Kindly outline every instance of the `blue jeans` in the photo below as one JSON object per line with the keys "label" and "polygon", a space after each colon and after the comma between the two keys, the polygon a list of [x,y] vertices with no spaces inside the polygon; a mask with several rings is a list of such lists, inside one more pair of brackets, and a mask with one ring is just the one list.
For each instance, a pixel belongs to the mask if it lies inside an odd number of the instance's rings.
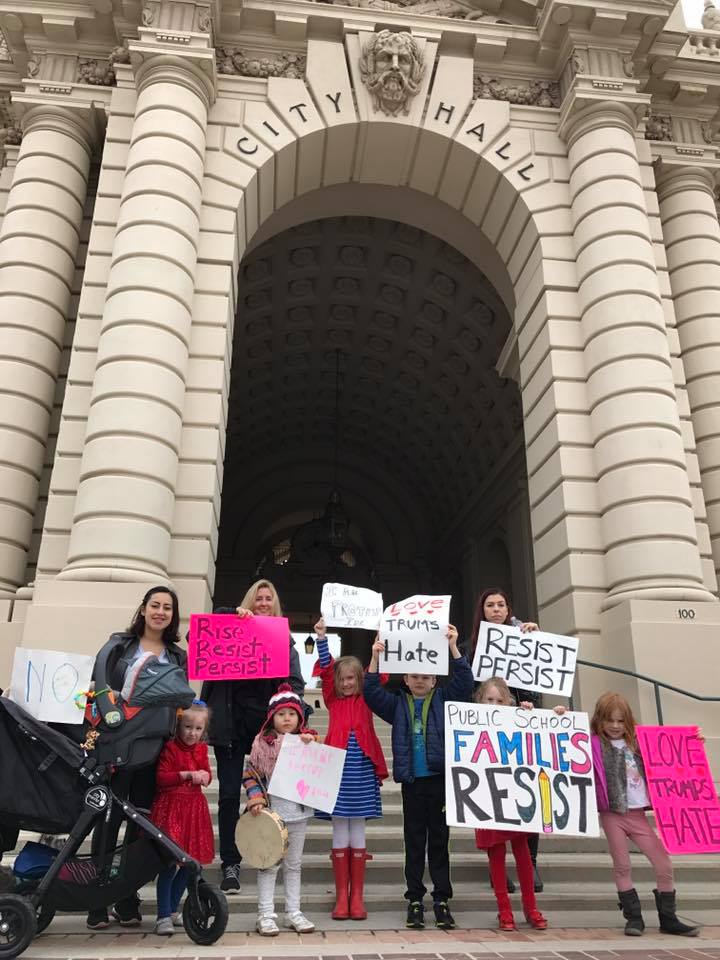
{"label": "blue jeans", "polygon": [[187,868],[172,865],[159,873],[157,880],[157,919],[169,917],[174,913],[178,912],[180,901],[187,886]]}

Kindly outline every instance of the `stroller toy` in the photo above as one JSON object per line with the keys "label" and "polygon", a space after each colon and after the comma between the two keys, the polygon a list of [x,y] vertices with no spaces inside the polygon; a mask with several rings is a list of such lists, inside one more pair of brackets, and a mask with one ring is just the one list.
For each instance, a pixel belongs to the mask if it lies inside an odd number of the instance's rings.
{"label": "stroller toy", "polygon": [[[183,910],[183,929],[196,944],[213,945],[225,932],[228,916],[227,898],[219,889],[203,880],[201,866],[154,825],[140,809],[114,795],[110,781],[115,768],[135,769],[155,763],[165,741],[173,734],[177,709],[189,707],[195,697],[180,668],[149,656],[136,663],[120,696],[107,689],[108,661],[121,641],[114,634],[98,654],[95,671],[95,710],[87,709],[85,727],[71,728],[83,738],[82,746],[61,731],[35,719],[11,700],[0,696],[0,754],[3,760],[0,781],[0,835],[13,836],[18,829],[69,836],[42,876],[25,875],[16,881],[14,891],[0,894],[0,960],[18,957],[51,922],[56,911],[85,911],[110,906],[154,879],[161,870],[175,862],[188,868],[188,891]],[[124,840],[118,848],[102,842],[99,856],[76,855],[83,842],[97,826],[106,831],[112,814],[120,815],[126,826]]]}

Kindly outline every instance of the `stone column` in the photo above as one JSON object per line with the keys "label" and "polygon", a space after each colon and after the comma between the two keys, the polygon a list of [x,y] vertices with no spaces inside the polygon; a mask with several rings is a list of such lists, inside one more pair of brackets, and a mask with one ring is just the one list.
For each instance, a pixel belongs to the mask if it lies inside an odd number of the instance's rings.
{"label": "stone column", "polygon": [[29,106],[22,120],[23,138],[0,232],[0,467],[0,596],[11,597],[23,582],[61,356],[82,221],[95,129],[88,111],[42,103]]}
{"label": "stone column", "polygon": [[[207,116],[213,90],[211,79],[190,56],[160,53],[150,50],[136,72],[138,98],[111,264],[67,564],[60,579],[142,581],[166,578],[181,433],[199,227]],[[142,44],[131,45],[134,61],[142,58]]]}
{"label": "stone column", "polygon": [[714,202],[714,178],[711,172],[701,167],[671,166],[662,160],[657,179],[657,190],[678,332],[692,420],[716,572],[720,575],[720,335],[720,230]]}
{"label": "stone column", "polygon": [[566,116],[563,132],[569,146],[570,186],[582,321],[583,342],[608,586],[606,608],[628,600],[713,600],[712,594],[704,587],[663,309],[635,142],[635,113],[621,101],[601,100]]}

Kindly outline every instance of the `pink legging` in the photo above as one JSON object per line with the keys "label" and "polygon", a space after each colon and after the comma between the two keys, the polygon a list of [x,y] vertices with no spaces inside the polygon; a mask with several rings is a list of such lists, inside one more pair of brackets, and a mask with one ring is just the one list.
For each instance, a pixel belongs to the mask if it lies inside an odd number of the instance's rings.
{"label": "pink legging", "polygon": [[629,850],[629,841],[633,841],[650,862],[655,872],[657,890],[663,892],[674,891],[673,869],[672,862],[648,820],[644,810],[630,810],[624,814],[608,811],[600,812],[599,818],[608,842],[609,851],[613,862],[613,871],[618,891],[625,891],[633,888]]}

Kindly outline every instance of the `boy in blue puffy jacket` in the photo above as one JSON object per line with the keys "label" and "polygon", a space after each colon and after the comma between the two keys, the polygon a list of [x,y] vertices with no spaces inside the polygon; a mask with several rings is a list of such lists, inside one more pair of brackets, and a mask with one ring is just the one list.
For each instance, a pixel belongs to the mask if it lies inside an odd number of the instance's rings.
{"label": "boy in blue puffy jacket", "polygon": [[392,726],[393,777],[395,781],[401,783],[404,827],[406,898],[408,902],[406,927],[420,929],[425,927],[423,899],[426,889],[423,882],[426,852],[433,889],[432,895],[436,927],[454,929],[455,923],[447,905],[452,896],[448,851],[449,831],[445,815],[445,780],[444,705],[447,700],[471,701],[475,681],[468,660],[457,650],[458,635],[455,626],[449,625],[447,634],[450,654],[450,681],[447,686],[438,688],[436,675],[406,674],[403,678],[408,691],[389,692],[380,685],[379,658],[385,647],[383,641],[376,639],[364,684],[364,697],[371,710]]}

